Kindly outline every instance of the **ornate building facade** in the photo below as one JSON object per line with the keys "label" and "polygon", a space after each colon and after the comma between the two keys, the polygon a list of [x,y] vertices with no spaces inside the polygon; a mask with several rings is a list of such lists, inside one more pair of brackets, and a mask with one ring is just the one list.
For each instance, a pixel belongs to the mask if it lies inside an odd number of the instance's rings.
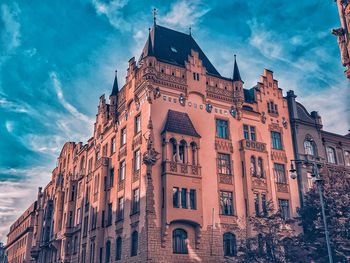
{"label": "ornate building facade", "polygon": [[346,77],[350,80],[350,1],[348,0],[335,0],[336,3],[338,8],[338,12],[340,17],[341,27],[336,29],[333,29],[332,32],[337,38],[341,56],[341,61],[342,65],[346,68],[345,73]]}
{"label": "ornate building facade", "polygon": [[[295,157],[296,160],[309,160],[317,163],[323,168],[319,171],[322,173],[345,172],[350,174],[350,132],[346,135],[341,135],[329,132],[323,130],[322,120],[320,115],[315,111],[309,113],[305,107],[300,103],[296,101],[296,96],[293,91],[289,91],[287,94],[293,140]],[[314,183],[312,176],[312,167],[308,167],[300,163],[295,163],[301,199],[301,204],[303,201],[303,197],[313,185]]]}
{"label": "ornate building facade", "polygon": [[[7,236],[6,253],[8,263],[29,262],[31,258],[31,254],[30,254],[32,246],[32,241],[34,237],[33,233],[35,221],[35,215],[37,207],[36,208],[37,203],[35,201],[15,222],[11,225],[10,230]],[[5,261],[5,255],[3,255],[4,259]]]}
{"label": "ornate building facade", "polygon": [[273,76],[273,72],[265,69],[258,83],[252,89],[244,89],[236,59],[233,64],[233,77],[229,78],[222,76],[208,59],[191,35],[182,33],[154,24],[138,62],[133,57],[129,61],[125,83],[120,90],[116,75],[108,104],[104,95],[100,97],[93,135],[86,144],[69,142],[64,145],[49,183],[44,189],[39,189],[36,210],[31,252],[32,262],[147,262],[219,262],[232,261],[236,255],[238,241],[248,235],[254,234],[248,223],[250,216],[265,216],[268,201],[272,202],[275,210],[279,209],[286,219],[295,216],[299,206],[298,183],[288,178],[288,166],[294,157],[287,101]]}

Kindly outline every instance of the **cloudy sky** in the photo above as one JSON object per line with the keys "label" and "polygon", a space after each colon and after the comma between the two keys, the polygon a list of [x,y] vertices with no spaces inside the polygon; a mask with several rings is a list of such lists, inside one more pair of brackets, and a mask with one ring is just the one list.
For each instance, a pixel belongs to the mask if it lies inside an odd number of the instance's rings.
{"label": "cloudy sky", "polygon": [[109,0],[70,0],[30,1],[0,0],[0,240],[5,241],[9,224],[34,200],[38,186],[47,184],[61,148],[66,141],[86,141],[92,133],[92,127],[99,96],[104,93],[110,94],[114,76],[114,70],[118,68],[120,85],[124,82],[128,60],[133,56],[138,57],[147,37],[148,29],[152,24],[152,8],[158,8],[158,23],[185,32],[191,27],[193,36],[222,75],[229,77],[232,73],[233,53],[237,53],[240,70],[246,88],[251,88],[258,80],[265,67],[274,71],[274,75],[285,92],[290,89],[295,89],[299,99],[310,110],[317,110],[322,115],[325,129],[345,135],[349,127],[349,90],[340,61],[336,38],[329,33],[331,29],[340,26],[337,10],[333,0],[297,0],[291,1],[271,0],[267,2],[262,0],[250,1],[239,0],[223,1],[180,0],[176,1]]}

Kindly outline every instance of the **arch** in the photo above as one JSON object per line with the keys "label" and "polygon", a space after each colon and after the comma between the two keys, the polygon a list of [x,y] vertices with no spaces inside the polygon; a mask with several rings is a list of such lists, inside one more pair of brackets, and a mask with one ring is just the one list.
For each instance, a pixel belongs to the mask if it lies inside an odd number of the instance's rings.
{"label": "arch", "polygon": [[122,252],[122,238],[119,236],[116,240],[116,254],[115,259],[116,261],[121,260]]}
{"label": "arch", "polygon": [[187,142],[185,140],[181,140],[179,146],[179,161],[183,163],[186,163],[187,155]]}
{"label": "arch", "polygon": [[137,255],[138,251],[138,233],[135,229],[135,232],[134,230],[131,236],[131,254],[130,256],[132,257]]}
{"label": "arch", "polygon": [[178,229],[173,230],[173,237],[172,235],[173,243],[173,253],[176,254],[188,254],[188,250],[187,245],[188,241],[187,240],[187,233],[184,229],[180,228],[176,228]]}
{"label": "arch", "polygon": [[198,161],[198,147],[196,143],[195,142],[191,142],[190,144],[192,156],[192,165],[197,165]]}
{"label": "arch", "polygon": [[223,244],[224,256],[232,257],[237,255],[237,250],[236,237],[233,233],[229,232],[225,232],[223,236]]}
{"label": "arch", "polygon": [[169,141],[171,145],[171,160],[173,161],[177,161],[177,142],[175,138],[171,138]]}
{"label": "arch", "polygon": [[105,262],[108,263],[111,261],[111,242],[108,240],[107,239],[106,246],[106,251]]}
{"label": "arch", "polygon": [[255,177],[257,176],[256,160],[255,156],[253,154],[250,159],[250,165],[251,175]]}

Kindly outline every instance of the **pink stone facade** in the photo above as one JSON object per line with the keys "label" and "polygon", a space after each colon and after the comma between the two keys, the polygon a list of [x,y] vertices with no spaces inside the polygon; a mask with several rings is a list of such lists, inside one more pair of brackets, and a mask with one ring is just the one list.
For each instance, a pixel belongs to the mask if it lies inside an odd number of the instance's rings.
{"label": "pink stone facade", "polygon": [[[170,31],[155,25],[151,31],[140,62],[130,58],[125,84],[119,90],[117,77],[108,104],[104,95],[100,97],[93,134],[86,144],[67,142],[63,147],[49,183],[43,190],[39,189],[31,248],[31,262],[41,262],[145,262],[234,262],[240,240],[246,236],[254,234],[248,224],[249,216],[264,214],[265,203],[271,200],[276,210],[281,209],[286,217],[294,217],[299,206],[298,184],[289,178],[288,170],[293,151],[287,102],[272,71],[265,69],[256,86],[246,91],[235,61],[233,78],[227,78],[209,71],[209,65],[198,46],[193,46],[181,65],[160,59],[157,38]],[[184,53],[181,46],[170,47],[177,57]],[[189,43],[193,43],[193,37],[176,32]]]}

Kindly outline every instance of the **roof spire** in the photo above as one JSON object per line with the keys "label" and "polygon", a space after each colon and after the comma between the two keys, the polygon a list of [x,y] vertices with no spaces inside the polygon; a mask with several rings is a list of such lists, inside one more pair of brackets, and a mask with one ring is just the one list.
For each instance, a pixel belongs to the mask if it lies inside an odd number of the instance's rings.
{"label": "roof spire", "polygon": [[151,35],[151,30],[149,27],[149,34],[147,44],[148,44],[147,51],[147,56],[153,56],[154,54],[153,49],[153,45]]}
{"label": "roof spire", "polygon": [[152,13],[153,15],[154,25],[156,25],[156,21],[157,11],[159,11],[155,8],[153,8]]}
{"label": "roof spire", "polygon": [[119,90],[118,86],[117,71],[116,69],[115,72],[115,77],[113,87],[112,92],[110,96],[115,96],[117,95]]}
{"label": "roof spire", "polygon": [[191,33],[191,27],[189,27],[189,34],[191,37],[192,33],[191,35],[192,31]]}
{"label": "roof spire", "polygon": [[233,81],[242,81],[238,67],[236,60],[236,54],[234,54],[234,64],[233,77]]}

